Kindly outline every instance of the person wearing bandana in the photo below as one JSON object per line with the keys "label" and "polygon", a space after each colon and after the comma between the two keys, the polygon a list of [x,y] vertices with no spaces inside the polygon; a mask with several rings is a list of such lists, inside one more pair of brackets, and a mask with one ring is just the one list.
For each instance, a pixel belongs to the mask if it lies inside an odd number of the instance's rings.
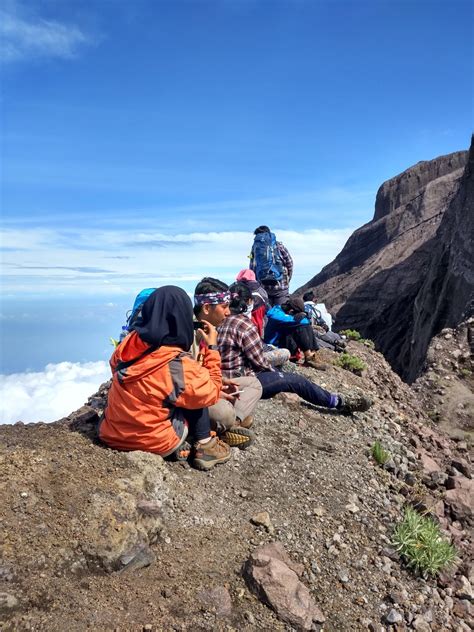
{"label": "person wearing bandana", "polygon": [[[259,381],[253,376],[246,376],[242,375],[231,378],[223,378],[223,384],[218,402],[209,408],[209,412],[212,426],[227,444],[244,449],[250,445],[254,438],[254,434],[250,429],[253,424],[253,413],[262,393],[262,388]],[[206,277],[199,282],[195,289],[194,300],[194,313],[196,320],[202,322],[205,327],[207,322],[218,328],[230,314],[229,305],[231,298],[227,284],[211,277]],[[209,345],[198,330],[195,337],[195,342],[193,346],[193,354],[197,361],[201,361],[203,352]]]}

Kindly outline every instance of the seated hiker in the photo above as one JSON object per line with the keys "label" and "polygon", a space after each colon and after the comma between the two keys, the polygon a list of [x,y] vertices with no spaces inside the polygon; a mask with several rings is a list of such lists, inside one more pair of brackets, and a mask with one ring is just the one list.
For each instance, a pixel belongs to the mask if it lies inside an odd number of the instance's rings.
{"label": "seated hiker", "polygon": [[326,368],[316,362],[315,353],[319,348],[314,335],[312,327],[305,311],[302,299],[296,297],[292,297],[282,305],[276,305],[267,312],[267,324],[265,328],[264,337],[265,343],[276,345],[281,348],[285,348],[289,350],[292,358],[297,359],[299,350],[303,353],[305,364],[314,368]]}
{"label": "seated hiker", "polygon": [[[249,269],[244,269],[239,272],[236,278],[237,282],[245,284],[251,291],[253,300],[253,304],[251,314],[251,319],[257,328],[260,337],[263,337],[264,327],[267,321],[266,312],[271,307],[267,293],[263,287],[255,279],[255,273]],[[291,354],[287,349],[281,348],[271,344],[264,344],[264,354],[266,359],[272,367],[278,367],[284,365],[290,358]]]}
{"label": "seated hiker", "polygon": [[262,385],[262,399],[267,399],[281,392],[288,392],[295,393],[312,404],[338,410],[344,413],[367,410],[372,404],[370,398],[360,394],[343,394],[331,393],[299,374],[273,370],[271,366],[267,363],[263,354],[263,344],[254,325],[247,314],[247,310],[252,300],[251,293],[245,285],[239,283],[231,284],[229,289],[232,295],[230,303],[230,316],[227,316],[218,331],[218,344],[221,355],[222,374],[229,379],[244,375],[255,375]]}
{"label": "seated hiker", "polygon": [[[262,389],[260,383],[255,377],[235,376],[235,379],[223,378],[223,384],[218,401],[209,408],[209,412],[212,426],[229,445],[244,448],[248,447],[255,437],[250,429],[253,424],[253,413],[256,406],[261,397]],[[230,313],[229,308],[230,295],[227,284],[210,277],[205,277],[196,285],[194,299],[194,315],[197,320],[218,327]],[[208,346],[208,341],[197,331],[193,351],[194,355],[199,361]]]}
{"label": "seated hiker", "polygon": [[218,332],[209,323],[201,333],[207,345],[203,351],[202,366],[193,359],[189,352],[193,339],[193,316],[192,303],[184,290],[173,286],[166,286],[155,290],[143,304],[141,315],[133,330],[115,350],[110,360],[113,376],[106,409],[99,430],[100,439],[112,448],[123,450],[141,450],[155,453],[165,457],[177,451],[190,433],[195,443],[193,448],[194,466],[207,470],[218,464],[228,461],[231,455],[229,446],[211,434],[208,408],[218,401],[222,385],[220,358],[216,345]]}
{"label": "seated hiker", "polygon": [[331,331],[332,327],[332,315],[328,312],[324,303],[316,303],[314,293],[311,289],[303,295],[304,308],[313,326],[317,326],[321,327],[326,331]]}
{"label": "seated hiker", "polygon": [[306,313],[312,325],[317,344],[320,347],[340,352],[344,350],[346,344],[342,336],[335,332],[331,332],[332,322],[332,317],[326,309],[325,305],[321,303],[317,305],[314,301],[314,294],[312,290],[303,294],[304,308]]}
{"label": "seated hiker", "polygon": [[281,367],[290,360],[291,354],[289,350],[285,348],[279,348],[275,345],[264,343],[263,346],[263,352],[265,359],[270,366],[274,368]]}
{"label": "seated hiker", "polygon": [[255,272],[249,269],[243,269],[237,274],[236,281],[239,282],[244,283],[251,291],[253,299],[251,314],[251,318],[257,328],[260,336],[263,337],[263,333],[265,321],[265,315],[270,306],[268,295],[264,288],[256,279]]}

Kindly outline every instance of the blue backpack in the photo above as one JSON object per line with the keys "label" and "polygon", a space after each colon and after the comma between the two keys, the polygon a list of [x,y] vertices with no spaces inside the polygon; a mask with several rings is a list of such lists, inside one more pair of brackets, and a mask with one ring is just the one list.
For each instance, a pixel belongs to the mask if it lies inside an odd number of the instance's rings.
{"label": "blue backpack", "polygon": [[126,318],[126,325],[122,326],[122,331],[119,338],[119,343],[123,340],[133,328],[141,314],[141,308],[144,303],[148,298],[157,288],[146,288],[139,292],[135,299],[132,309],[127,313]]}
{"label": "blue backpack", "polygon": [[257,280],[264,286],[277,286],[283,279],[283,264],[276,240],[275,234],[270,232],[264,232],[255,235],[252,252],[253,256],[253,268],[255,272]]}

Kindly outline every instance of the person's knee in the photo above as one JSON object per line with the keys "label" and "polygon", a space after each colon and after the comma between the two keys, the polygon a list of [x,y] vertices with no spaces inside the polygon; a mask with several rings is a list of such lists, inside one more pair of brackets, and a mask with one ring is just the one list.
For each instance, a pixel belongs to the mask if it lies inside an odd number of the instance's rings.
{"label": "person's knee", "polygon": [[228,401],[221,398],[218,402],[209,408],[209,414],[211,422],[211,428],[214,430],[228,429],[235,425],[236,419],[234,406]]}
{"label": "person's knee", "polygon": [[245,391],[251,392],[252,396],[254,396],[258,399],[262,392],[262,386],[260,382],[257,378],[252,376],[238,378],[239,388]]}

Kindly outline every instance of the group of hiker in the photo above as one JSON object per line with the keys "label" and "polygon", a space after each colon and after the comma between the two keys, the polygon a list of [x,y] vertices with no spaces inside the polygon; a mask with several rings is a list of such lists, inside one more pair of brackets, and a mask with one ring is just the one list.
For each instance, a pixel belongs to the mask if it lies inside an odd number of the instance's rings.
{"label": "group of hiker", "polygon": [[122,450],[142,450],[173,458],[190,457],[195,467],[206,470],[231,459],[231,447],[247,448],[254,440],[253,415],[259,400],[271,398],[279,393],[295,393],[311,404],[348,413],[367,410],[373,402],[362,394],[330,393],[299,373],[285,371],[282,366],[291,359],[319,369],[315,354],[326,336],[331,334],[328,314],[324,316],[310,292],[302,298],[289,295],[289,285],[293,270],[293,261],[288,251],[266,225],[255,230],[249,268],[239,272],[234,283],[230,285],[211,277],[202,278],[194,290],[194,307],[186,292],[179,287],[169,286],[147,290],[141,305],[135,304],[128,325],[128,332],[116,348],[110,361],[113,376],[106,409],[99,428],[100,439],[110,447]]}

